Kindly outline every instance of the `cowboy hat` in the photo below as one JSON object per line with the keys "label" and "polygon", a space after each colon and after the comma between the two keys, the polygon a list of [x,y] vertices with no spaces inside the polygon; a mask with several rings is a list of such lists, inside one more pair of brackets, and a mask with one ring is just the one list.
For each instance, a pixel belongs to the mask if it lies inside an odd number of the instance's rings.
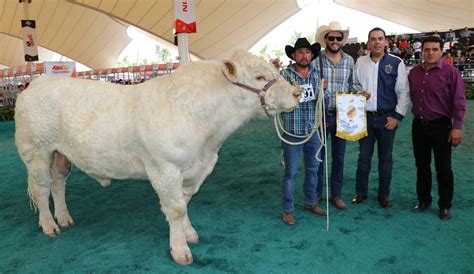
{"label": "cowboy hat", "polygon": [[287,45],[285,48],[286,55],[292,60],[293,60],[292,54],[298,49],[301,48],[306,48],[310,49],[313,54],[313,56],[312,60],[316,59],[320,53],[321,47],[319,43],[314,43],[312,46],[306,38],[298,38],[293,48],[291,45]]}
{"label": "cowboy hat", "polygon": [[315,37],[316,41],[322,45],[326,45],[325,36],[330,32],[337,31],[342,33],[343,35],[343,39],[342,44],[346,44],[349,34],[349,28],[346,29],[348,30],[343,30],[341,27],[339,22],[332,21],[328,26],[324,25],[320,26],[317,30]]}

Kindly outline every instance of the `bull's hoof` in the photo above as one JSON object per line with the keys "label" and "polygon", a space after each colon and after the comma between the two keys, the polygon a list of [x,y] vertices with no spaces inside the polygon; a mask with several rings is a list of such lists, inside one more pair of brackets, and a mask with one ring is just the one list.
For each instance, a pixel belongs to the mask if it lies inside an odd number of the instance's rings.
{"label": "bull's hoof", "polygon": [[40,224],[39,226],[42,230],[44,234],[50,237],[55,237],[60,235],[61,233],[61,232],[58,226],[56,225],[53,226],[49,225],[48,226],[42,225]]}
{"label": "bull's hoof", "polygon": [[74,224],[74,221],[72,219],[68,220],[59,220],[58,218],[58,224],[61,228],[65,228],[69,226]]}
{"label": "bull's hoof", "polygon": [[61,232],[58,226],[50,214],[48,215],[41,215],[40,213],[39,223],[39,227],[41,227],[44,234],[49,235],[47,236],[54,237],[60,235]]}
{"label": "bull's hoof", "polygon": [[74,224],[74,222],[71,216],[67,213],[66,214],[62,214],[58,216],[56,216],[57,222],[60,227],[65,228],[69,226]]}
{"label": "bull's hoof", "polygon": [[188,265],[192,263],[193,261],[193,257],[188,247],[187,249],[182,250],[182,252],[177,252],[172,249],[170,252],[172,257],[175,262],[181,265]]}

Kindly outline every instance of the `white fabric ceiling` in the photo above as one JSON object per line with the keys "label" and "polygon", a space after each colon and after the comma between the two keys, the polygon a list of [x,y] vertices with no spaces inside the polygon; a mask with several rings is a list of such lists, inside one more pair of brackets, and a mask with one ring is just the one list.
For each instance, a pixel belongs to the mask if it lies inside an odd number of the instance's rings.
{"label": "white fabric ceiling", "polygon": [[340,5],[367,13],[423,32],[431,32],[435,30],[442,31],[446,31],[450,29],[457,29],[474,26],[474,0],[334,0],[334,2]]}
{"label": "white fabric ceiling", "polygon": [[[20,3],[16,0],[0,0],[0,63],[9,66],[23,65],[23,48],[18,40],[21,36],[20,19],[35,19],[39,45],[68,57],[92,68],[113,67],[118,56],[130,40],[126,33],[127,26],[132,25],[172,43],[174,39],[173,30],[173,0],[167,0],[32,0],[31,4]],[[197,33],[189,35],[189,48],[192,53],[204,59],[219,59],[228,58],[231,51],[237,48],[248,49],[267,33],[299,10],[296,0],[196,0]]]}
{"label": "white fabric ceiling", "polygon": [[[173,15],[172,0],[32,0],[31,4],[20,4],[18,0],[0,0],[0,64],[8,66],[16,66],[24,64],[20,21],[22,19],[36,19],[38,41],[40,46],[68,57],[92,68],[113,67],[118,56],[130,40],[126,33],[127,26],[132,25],[172,43],[174,39],[173,34]],[[299,10],[296,0],[196,0],[197,25],[198,33],[189,35],[189,45],[192,53],[204,59],[225,59],[233,49],[239,48],[248,49],[267,33]],[[333,0],[338,4],[358,10],[422,31],[444,30],[474,25],[474,0]],[[52,53],[43,50],[42,59],[47,60]]]}

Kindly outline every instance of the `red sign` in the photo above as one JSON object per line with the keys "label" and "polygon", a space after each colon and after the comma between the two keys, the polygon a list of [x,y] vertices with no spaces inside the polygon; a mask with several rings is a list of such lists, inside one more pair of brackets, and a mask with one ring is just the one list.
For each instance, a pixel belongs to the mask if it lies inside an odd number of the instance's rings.
{"label": "red sign", "polygon": [[174,6],[175,28],[175,33],[195,33],[197,29],[196,24],[195,0],[174,0]]}

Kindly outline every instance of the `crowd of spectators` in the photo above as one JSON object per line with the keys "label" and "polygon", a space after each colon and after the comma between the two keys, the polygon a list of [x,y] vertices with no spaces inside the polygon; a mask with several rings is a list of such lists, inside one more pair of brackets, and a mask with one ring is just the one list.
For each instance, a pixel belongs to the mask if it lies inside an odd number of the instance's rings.
{"label": "crowd of spectators", "polygon": [[[463,75],[463,78],[473,78],[471,67],[474,68],[474,28],[465,28],[455,30],[451,29],[445,32],[440,32],[436,31],[425,33],[408,34],[398,35],[387,35],[388,52],[403,59],[407,66],[411,66],[421,62],[421,41],[428,36],[439,36],[444,42],[443,52],[444,61],[457,67]],[[365,43],[353,43],[344,45],[343,50],[357,60],[357,58],[368,53],[367,47]],[[464,72],[466,68],[470,68],[469,72]]]}
{"label": "crowd of spectators", "polygon": [[146,80],[142,78],[141,79],[137,79],[133,80],[129,79],[128,80],[120,79],[113,79],[109,81],[112,83],[124,85],[130,85],[142,83]]}

